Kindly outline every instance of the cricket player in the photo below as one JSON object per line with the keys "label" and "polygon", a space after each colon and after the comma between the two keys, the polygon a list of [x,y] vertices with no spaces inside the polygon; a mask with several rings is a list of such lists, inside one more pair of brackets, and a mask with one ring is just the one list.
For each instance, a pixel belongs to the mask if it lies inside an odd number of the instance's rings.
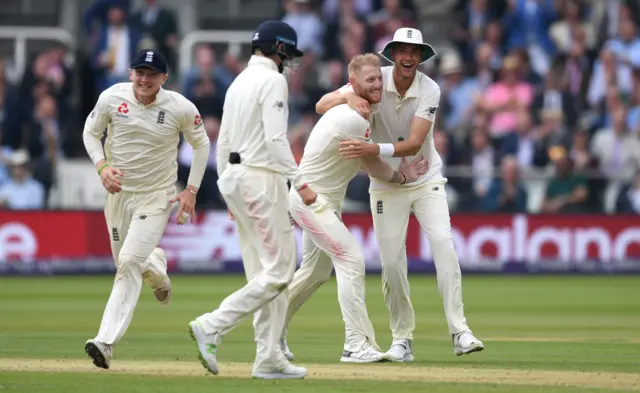
{"label": "cricket player", "polygon": [[[402,163],[397,171],[378,157],[363,156],[361,160],[351,160],[343,158],[338,151],[341,141],[354,140],[370,143],[370,123],[345,103],[334,107],[324,114],[313,129],[307,142],[300,166],[301,173],[319,195],[315,204],[305,205],[294,189],[289,194],[290,211],[294,219],[303,229],[303,261],[291,284],[287,325],[293,315],[323,283],[330,278],[333,262],[336,271],[339,301],[345,325],[346,337],[341,362],[358,363],[372,363],[388,360],[386,354],[381,352],[375,340],[374,330],[368,316],[365,300],[365,264],[364,257],[357,241],[341,221],[341,206],[350,180],[363,168],[373,177],[382,181],[398,184],[408,184],[416,180],[420,174],[427,173],[424,161],[418,159],[410,165]],[[378,56],[371,53],[354,57],[348,67],[350,83],[355,93],[372,105],[380,102],[382,90],[382,75]],[[285,355],[293,356],[286,345],[286,326],[282,344]]]}
{"label": "cricket player", "polygon": [[[440,99],[440,89],[432,79],[417,71],[417,67],[435,55],[434,49],[423,41],[421,31],[411,28],[399,28],[380,54],[394,65],[382,68],[383,88],[381,101],[371,119],[373,144],[355,140],[342,142],[340,152],[346,158],[354,159],[366,156],[379,156],[396,169],[402,157],[421,155],[429,164],[429,170],[414,183],[401,185],[387,183],[371,177],[370,199],[376,237],[381,252],[383,294],[390,313],[390,323],[393,339],[388,355],[395,361],[413,361],[412,343],[415,326],[415,315],[410,299],[405,242],[410,213],[412,209],[429,240],[437,273],[438,288],[443,300],[446,319],[456,356],[482,350],[485,345],[472,334],[464,315],[461,285],[461,273],[451,234],[450,218],[444,185],[446,181],[441,172],[442,162],[434,146],[432,129]],[[335,92],[329,93],[318,102],[316,109],[321,114],[333,107],[346,103],[367,117],[370,112],[369,103],[354,92],[352,86],[347,85]]]}
{"label": "cricket player", "polygon": [[295,162],[287,137],[288,111],[288,85],[283,73],[285,67],[304,54],[297,47],[297,36],[292,27],[282,21],[267,21],[259,26],[252,39],[252,54],[247,67],[233,82],[227,92],[217,147],[219,188],[236,223],[248,284],[225,299],[214,312],[203,314],[189,323],[190,333],[197,345],[201,363],[213,374],[218,374],[217,351],[224,335],[254,312],[254,328],[257,351],[252,373],[254,377],[264,379],[297,379],[306,377],[307,369],[290,364],[280,348],[280,338],[284,325],[288,304],[287,288],[293,277],[296,265],[296,249],[293,224],[288,213],[287,179],[304,204],[309,205],[315,202],[316,194],[304,181]]}
{"label": "cricket player", "polygon": [[[105,216],[109,232],[112,252],[117,270],[113,288],[105,309],[98,335],[85,343],[85,350],[97,367],[109,369],[113,347],[124,335],[131,321],[144,281],[153,289],[157,300],[167,304],[171,295],[171,283],[167,274],[167,263],[164,251],[157,247],[168,221],[174,202],[179,201],[178,223],[183,224],[193,214],[196,197],[207,164],[210,144],[199,113],[194,104],[178,93],[161,88],[168,78],[168,63],[161,53],[151,50],[142,50],[133,60],[130,66],[130,83],[117,84],[102,92],[93,110],[86,120],[83,135],[84,145],[108,193],[105,209]],[[178,142],[181,131],[194,150],[192,166],[185,190],[176,196]],[[101,140],[107,125],[110,129],[104,151]]]}

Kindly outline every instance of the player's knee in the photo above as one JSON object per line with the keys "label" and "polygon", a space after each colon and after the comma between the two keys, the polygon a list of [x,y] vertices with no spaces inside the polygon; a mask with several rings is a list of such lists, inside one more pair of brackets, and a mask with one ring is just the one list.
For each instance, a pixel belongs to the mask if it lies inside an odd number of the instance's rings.
{"label": "player's knee", "polygon": [[120,254],[118,258],[119,263],[118,266],[116,276],[122,276],[132,274],[140,274],[142,270],[142,266],[146,259],[138,257],[132,255],[126,255]]}
{"label": "player's knee", "polygon": [[433,231],[429,236],[429,242],[432,250],[437,249],[445,249],[453,246],[453,241],[451,235],[451,231],[442,229],[444,230]]}

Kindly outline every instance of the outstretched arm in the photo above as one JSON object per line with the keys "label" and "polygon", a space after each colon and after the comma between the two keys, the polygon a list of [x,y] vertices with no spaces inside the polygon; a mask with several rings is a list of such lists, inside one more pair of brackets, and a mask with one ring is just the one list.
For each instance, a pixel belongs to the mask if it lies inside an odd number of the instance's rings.
{"label": "outstretched arm", "polygon": [[406,176],[398,170],[395,170],[389,165],[377,157],[362,157],[362,166],[365,171],[366,172],[373,177],[392,183],[401,184],[405,184],[407,180]]}

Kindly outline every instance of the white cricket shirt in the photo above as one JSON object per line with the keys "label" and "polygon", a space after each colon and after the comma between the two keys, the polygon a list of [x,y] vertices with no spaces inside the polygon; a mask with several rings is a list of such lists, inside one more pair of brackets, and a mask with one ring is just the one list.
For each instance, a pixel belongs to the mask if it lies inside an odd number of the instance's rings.
{"label": "white cricket shirt", "polygon": [[217,146],[218,175],[222,176],[228,164],[230,152],[240,153],[242,165],[280,173],[286,177],[297,190],[305,183],[301,177],[289,143],[287,134],[288,122],[288,88],[286,78],[278,72],[275,62],[268,58],[254,55],[250,58],[247,68],[236,77],[227,91]]}
{"label": "white cricket shirt", "polygon": [[[436,82],[421,72],[417,72],[413,81],[405,96],[401,97],[397,91],[393,77],[393,66],[381,67],[383,78],[383,92],[381,101],[377,106],[376,111],[372,116],[372,140],[376,143],[394,143],[408,138],[413,117],[419,117],[435,123],[436,112],[440,102],[440,89]],[[370,176],[370,190],[382,190],[417,187],[429,182],[444,179],[441,172],[442,166],[442,161],[434,146],[433,125],[417,155],[421,155],[428,163],[430,169],[415,182],[403,185],[387,182]],[[397,170],[401,162],[402,157],[379,157]],[[353,92],[352,87],[348,84],[339,89],[340,93]],[[407,161],[411,161],[414,157],[406,157]]]}
{"label": "white cricket shirt", "polygon": [[343,104],[332,108],[323,115],[312,130],[306,144],[300,164],[300,171],[312,189],[323,196],[339,210],[345,195],[349,183],[361,168],[361,161],[357,159],[345,159],[339,153],[340,142],[350,140],[359,140],[367,142],[371,142],[370,131],[370,123],[347,105]]}
{"label": "white cricket shirt", "polygon": [[[146,106],[139,102],[135,97],[132,83],[120,83],[109,88],[101,94],[93,110],[86,119],[83,136],[87,150],[94,164],[106,158],[112,167],[122,171],[125,175],[120,179],[123,191],[136,192],[149,192],[174,187],[177,180],[177,157],[180,131],[184,133],[188,143],[192,145],[195,152],[201,149],[204,156],[204,163],[194,162],[188,184],[199,187],[203,176],[210,143],[198,111],[194,104],[177,92],[160,89],[154,102]],[[108,138],[103,151],[100,140],[109,124]]]}

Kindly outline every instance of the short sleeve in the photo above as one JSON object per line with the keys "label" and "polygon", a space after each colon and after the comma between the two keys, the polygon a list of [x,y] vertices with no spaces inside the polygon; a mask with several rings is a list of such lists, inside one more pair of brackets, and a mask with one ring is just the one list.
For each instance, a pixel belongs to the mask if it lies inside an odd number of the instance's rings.
{"label": "short sleeve", "polygon": [[439,87],[427,92],[422,93],[419,98],[419,102],[414,116],[433,122],[435,121],[436,113],[439,106],[440,97],[441,95]]}
{"label": "short sleeve", "polygon": [[339,129],[339,136],[341,140],[357,140],[365,142],[371,142],[371,126],[367,121],[354,111],[352,115],[348,116],[338,125]]}
{"label": "short sleeve", "polygon": [[195,105],[184,97],[182,105],[181,122],[181,132],[183,132],[185,137],[194,149],[206,143],[208,139],[201,115]]}

